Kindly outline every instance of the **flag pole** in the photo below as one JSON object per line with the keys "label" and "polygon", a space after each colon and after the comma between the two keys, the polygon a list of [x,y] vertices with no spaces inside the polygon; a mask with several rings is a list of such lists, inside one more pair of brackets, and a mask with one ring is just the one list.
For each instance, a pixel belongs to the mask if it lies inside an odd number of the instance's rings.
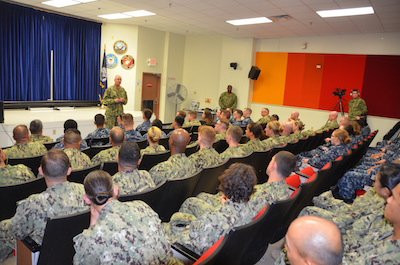
{"label": "flag pole", "polygon": [[107,88],[107,75],[106,56],[106,44],[104,41],[104,49],[102,66],[101,70],[100,81],[100,90],[99,97],[101,105],[101,109],[105,109],[106,108],[104,104],[104,98],[101,97],[104,96],[105,89]]}

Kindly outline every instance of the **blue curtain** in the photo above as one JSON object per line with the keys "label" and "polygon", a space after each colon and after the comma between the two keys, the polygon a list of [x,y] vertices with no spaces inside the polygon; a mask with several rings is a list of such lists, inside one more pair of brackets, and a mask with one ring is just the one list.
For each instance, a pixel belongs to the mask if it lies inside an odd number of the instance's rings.
{"label": "blue curtain", "polygon": [[0,101],[31,101],[46,100],[50,98],[50,67],[51,49],[54,54],[54,100],[98,100],[100,72],[100,58],[101,24],[49,13],[4,2],[0,2]]}

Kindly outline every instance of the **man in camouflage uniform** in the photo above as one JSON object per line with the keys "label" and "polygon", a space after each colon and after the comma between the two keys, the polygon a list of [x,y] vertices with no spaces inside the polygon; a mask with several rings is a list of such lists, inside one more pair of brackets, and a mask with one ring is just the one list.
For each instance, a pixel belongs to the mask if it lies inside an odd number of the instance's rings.
{"label": "man in camouflage uniform", "polygon": [[282,143],[286,143],[294,141],[294,139],[292,135],[293,126],[291,122],[285,121],[286,122],[282,122],[281,125],[283,129],[282,133],[281,131],[281,136],[280,138]]}
{"label": "man in camouflage uniform", "polygon": [[110,142],[112,147],[108,149],[100,151],[100,152],[93,157],[91,161],[93,166],[94,165],[106,162],[113,161],[115,162],[118,155],[119,150],[125,139],[124,132],[124,130],[116,126],[110,132]]}
{"label": "man in camouflage uniform", "polygon": [[290,117],[288,119],[289,123],[291,121],[299,120],[299,112],[297,111],[292,111]]}
{"label": "man in camouflage uniform", "polygon": [[188,127],[191,126],[200,126],[201,124],[199,120],[197,120],[197,112],[195,111],[189,111],[188,116],[187,114],[188,118],[188,122],[184,124]]}
{"label": "man in camouflage uniform", "polygon": [[339,125],[337,121],[338,113],[335,111],[331,111],[329,114],[328,122],[326,124],[316,131],[316,132],[320,132],[333,128],[339,128]]}
{"label": "man in camouflage uniform", "polygon": [[111,131],[105,128],[104,129],[105,120],[105,116],[101,114],[96,114],[94,118],[94,123],[96,126],[96,130],[91,133],[89,133],[85,139],[90,144],[88,145],[92,146],[92,142],[93,138],[102,138],[109,137]]}
{"label": "man in camouflage uniform", "polygon": [[186,146],[190,140],[190,135],[186,130],[182,129],[175,129],[172,133],[169,139],[169,147],[171,151],[171,155],[169,159],[154,166],[149,172],[153,179],[156,186],[163,182],[167,180],[178,179],[184,178],[192,175],[197,172],[196,168],[192,162],[187,158],[185,154]]}
{"label": "man in camouflage uniform", "polygon": [[228,120],[229,124],[228,129],[231,125],[232,127],[231,121],[230,123],[231,113],[229,110],[222,110],[221,112],[220,119],[224,119]]}
{"label": "man in camouflage uniform", "polygon": [[[72,119],[69,119],[64,122],[64,133],[69,129],[78,129],[78,125],[76,121]],[[55,148],[64,150],[64,145],[61,140],[63,139],[64,135],[62,135],[55,140],[60,142],[53,147],[53,149]],[[81,147],[80,145],[80,150],[88,148],[88,146],[85,140],[82,140]],[[80,132],[79,133],[80,135]]]}
{"label": "man in camouflage uniform", "polygon": [[229,121],[226,119],[220,118],[215,125],[216,135],[214,143],[220,140],[225,140],[226,138],[226,134],[227,130],[229,127]]}
{"label": "man in camouflage uniform", "polygon": [[242,125],[242,121],[243,111],[238,109],[235,109],[233,113],[233,117],[234,121],[232,123],[233,127],[234,126],[244,127]]}
{"label": "man in camouflage uniform", "polygon": [[0,224],[0,262],[5,259],[15,246],[15,239],[21,240],[29,236],[41,246],[47,219],[49,217],[63,215],[79,212],[88,209],[83,200],[84,190],[83,185],[67,182],[67,175],[71,173],[70,163],[67,155],[62,151],[58,149],[51,149],[43,158],[38,172],[45,177],[47,187],[46,191],[39,194],[35,194],[30,196],[26,199],[19,202],[16,213],[11,219],[3,220]]}
{"label": "man in camouflage uniform", "polygon": [[196,168],[197,171],[205,167],[209,167],[216,166],[222,163],[223,161],[218,153],[212,146],[214,142],[216,133],[214,128],[210,126],[203,125],[199,127],[199,131],[198,140],[200,147],[199,151],[189,156],[189,159]]}
{"label": "man in camouflage uniform", "polygon": [[149,109],[145,109],[142,111],[143,117],[142,115],[144,122],[137,126],[135,130],[139,132],[142,131],[148,131],[149,129],[152,125],[150,120],[152,116],[153,112]]}
{"label": "man in camouflage uniform", "polygon": [[43,125],[41,121],[37,119],[31,121],[29,129],[31,133],[30,137],[30,141],[33,142],[48,143],[53,142],[53,140],[50,136],[44,135],[42,135],[43,131]]}
{"label": "man in camouflage uniform", "polygon": [[106,128],[111,129],[117,125],[117,118],[120,114],[124,113],[123,106],[127,104],[127,94],[125,90],[121,85],[122,79],[120,75],[116,75],[114,81],[114,85],[107,88],[104,94],[103,98],[103,102],[107,107],[105,114],[106,116]]}
{"label": "man in camouflage uniform", "polygon": [[361,98],[359,96],[359,92],[357,89],[353,89],[351,92],[352,97],[353,97],[348,103],[348,116],[351,120],[355,120],[357,116],[360,117],[365,117],[367,113],[367,107],[365,101]]}
{"label": "man in camouflage uniform", "polygon": [[119,172],[112,176],[114,184],[118,186],[120,195],[131,194],[143,191],[149,188],[155,187],[154,181],[151,176],[147,171],[143,170],[137,170],[138,162],[140,158],[140,151],[139,146],[134,142],[128,141],[123,143],[119,151],[119,154],[117,158]]}
{"label": "man in camouflage uniform", "polygon": [[250,123],[254,121],[250,117],[252,113],[252,109],[250,108],[245,108],[243,112],[243,114],[244,120],[243,118],[241,127],[245,127],[246,126]]}
{"label": "man in camouflage uniform", "polygon": [[230,85],[228,85],[227,90],[227,92],[223,92],[220,96],[219,101],[220,108],[225,110],[225,109],[229,108],[234,109],[237,107],[237,96],[233,93],[232,92],[232,86]]}
{"label": "man in camouflage uniform", "polygon": [[262,108],[261,112],[261,116],[263,116],[255,123],[262,124],[266,124],[270,121],[269,110],[268,108]]}
{"label": "man in camouflage uniform", "polygon": [[5,164],[6,157],[2,149],[0,147],[0,185],[9,184],[15,184],[30,180],[32,180],[36,178],[35,176],[28,167],[22,164],[19,164],[14,166]]}
{"label": "man in camouflage uniform", "polygon": [[29,157],[43,155],[47,153],[47,149],[42,143],[34,142],[30,142],[30,138],[28,128],[24,125],[17,125],[13,130],[13,137],[16,142],[13,146],[4,150],[4,152],[7,158],[16,158]]}
{"label": "man in camouflage uniform", "polygon": [[65,132],[63,140],[62,141],[65,147],[64,151],[67,155],[69,158],[71,165],[72,170],[79,170],[87,168],[91,166],[91,162],[89,157],[85,154],[78,150],[81,144],[81,137],[79,133],[76,129],[69,129]]}
{"label": "man in camouflage uniform", "polygon": [[239,127],[237,126],[233,126],[228,129],[228,130],[226,134],[226,141],[229,145],[229,146],[225,151],[220,154],[221,159],[224,161],[230,159],[228,158],[243,157],[247,155],[252,152],[247,149],[249,148],[245,148],[244,145],[239,145],[239,141],[241,140],[243,134],[243,130]]}
{"label": "man in camouflage uniform", "polygon": [[126,141],[139,141],[144,139],[140,132],[133,129],[134,125],[134,122],[132,114],[126,113],[122,115],[122,124],[124,128]]}

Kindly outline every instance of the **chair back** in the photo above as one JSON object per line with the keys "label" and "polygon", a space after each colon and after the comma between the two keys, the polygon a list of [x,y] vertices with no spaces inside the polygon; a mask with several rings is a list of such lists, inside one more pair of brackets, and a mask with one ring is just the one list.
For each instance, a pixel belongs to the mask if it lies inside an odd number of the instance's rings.
{"label": "chair back", "polygon": [[297,155],[299,153],[300,153],[297,147],[298,147],[299,140],[297,140],[293,142],[286,143],[286,146],[282,149],[285,151],[291,152],[292,154]]}
{"label": "chair back", "polygon": [[163,182],[156,187],[148,189],[144,191],[131,194],[124,195],[118,196],[118,200],[122,202],[138,200],[144,201],[147,204],[154,210],[156,210],[156,208],[163,193],[166,186],[165,183],[167,182]]}
{"label": "chair back", "polygon": [[44,179],[45,178],[41,177],[36,179],[17,184],[7,185],[0,185],[0,221],[6,219],[13,217],[16,212],[17,202],[28,197],[32,194],[39,193],[43,192],[47,187]]}
{"label": "chair back", "polygon": [[185,130],[189,133],[191,133],[192,126],[188,126],[187,127],[183,127],[181,128]]}
{"label": "chair back", "polygon": [[162,130],[165,134],[169,135],[168,134],[175,129],[172,128],[163,128]]}
{"label": "chair back", "polygon": [[102,151],[108,149],[112,147],[112,145],[102,145],[100,146],[91,146],[88,150],[88,152],[85,152],[85,149],[80,151],[82,151],[82,152],[86,153],[89,157],[91,159],[97,154]]}
{"label": "chair back", "polygon": [[247,135],[243,135],[239,142],[240,144],[244,144],[248,142],[250,139],[245,136]]}
{"label": "chair back", "polygon": [[226,169],[230,167],[229,166],[235,163],[239,163],[248,164],[250,163],[251,155],[251,153],[246,156],[240,157],[232,157],[229,159],[228,160],[226,164],[225,163],[225,167]]}
{"label": "chair back", "polygon": [[186,148],[185,153],[188,158],[191,154],[192,154],[198,151],[200,148],[198,144],[195,145],[190,147],[188,147]]}
{"label": "chair back", "polygon": [[170,156],[170,152],[169,150],[161,153],[159,153],[143,154],[143,156],[141,162],[139,166],[139,170],[144,170],[148,171],[154,166],[161,162],[163,162],[168,160]]}
{"label": "chair back", "polygon": [[191,127],[191,131],[189,132],[193,133],[198,132],[199,125],[194,125]]}
{"label": "chair back", "polygon": [[90,210],[89,210],[79,213],[54,217],[50,217],[47,222],[40,252],[38,263],[38,265],[47,264],[69,265],[73,263],[73,257],[75,254],[73,239],[75,236],[83,232],[83,230],[89,228],[90,218]]}
{"label": "chair back", "polygon": [[166,150],[169,150],[169,137],[165,137],[167,138],[161,138],[158,143],[160,145],[164,146]]}
{"label": "chair back", "polygon": [[45,149],[49,150],[53,147],[58,143],[61,141],[53,141],[55,142],[43,143],[43,145],[47,148]]}
{"label": "chair back", "polygon": [[101,169],[107,172],[112,176],[118,172],[118,163],[113,161],[108,161],[110,162],[104,162],[102,165]]}
{"label": "chair back", "polygon": [[31,169],[31,170],[36,177],[38,173],[38,169],[40,166],[41,160],[43,156],[44,155],[40,155],[38,156],[27,157],[21,158],[10,158],[7,160],[9,165],[12,165],[23,164]]}
{"label": "chair back", "polygon": [[170,218],[173,213],[177,212],[182,204],[187,198],[191,196],[197,182],[202,171],[199,171],[192,175],[185,178],[173,180],[169,180],[164,184],[165,186],[164,190],[159,200],[159,202],[155,210],[159,215],[160,219],[164,222],[169,222]]}
{"label": "chair back", "polygon": [[203,170],[193,191],[192,196],[196,196],[200,193],[203,192],[214,194],[218,193],[217,192],[218,187],[219,183],[219,177],[223,172],[225,169],[226,161],[216,166],[203,168]]}
{"label": "chair back", "polygon": [[222,139],[218,141],[218,146],[217,144],[215,148],[214,146],[214,148],[217,152],[221,154],[221,153],[225,151],[229,146],[225,139]]}
{"label": "chair back", "polygon": [[249,163],[248,164],[254,167],[257,176],[257,180],[258,184],[261,184],[266,182],[268,177],[267,176],[266,171],[268,164],[267,165],[267,160],[269,159],[271,152],[272,149],[269,149],[265,151],[255,151],[251,154]]}
{"label": "chair back", "polygon": [[67,177],[68,181],[82,184],[85,178],[90,172],[95,170],[99,170],[101,166],[101,164],[96,164],[98,165],[95,165],[85,169],[77,170],[72,171],[70,175],[68,176]]}
{"label": "chair back", "polygon": [[140,149],[144,149],[146,148],[148,144],[147,139],[142,139],[144,140],[136,141],[135,141],[138,145]]}
{"label": "chair back", "polygon": [[95,138],[85,139],[86,140],[87,140],[89,146],[97,146],[108,145],[109,143],[109,137],[93,137]]}
{"label": "chair back", "polygon": [[191,135],[191,142],[197,141],[198,139],[198,132],[193,132]]}

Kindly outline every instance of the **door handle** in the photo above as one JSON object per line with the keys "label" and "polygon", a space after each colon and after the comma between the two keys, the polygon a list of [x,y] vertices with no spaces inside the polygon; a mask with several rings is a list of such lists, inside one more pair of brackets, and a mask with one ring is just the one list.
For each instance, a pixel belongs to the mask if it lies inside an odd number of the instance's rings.
{"label": "door handle", "polygon": [[158,101],[157,97],[156,99],[155,97],[155,104],[159,104]]}

